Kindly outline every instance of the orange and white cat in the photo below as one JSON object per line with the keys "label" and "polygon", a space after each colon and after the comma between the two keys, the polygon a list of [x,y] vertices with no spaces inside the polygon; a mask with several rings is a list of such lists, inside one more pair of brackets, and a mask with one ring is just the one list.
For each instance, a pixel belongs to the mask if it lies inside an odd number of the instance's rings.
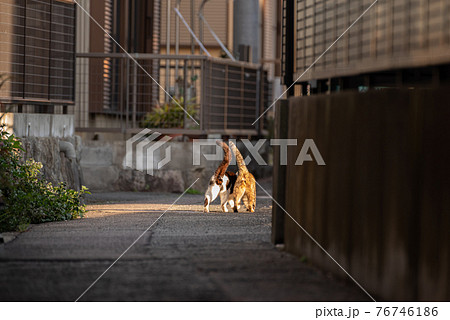
{"label": "orange and white cat", "polygon": [[235,145],[231,140],[229,144],[232,150],[235,155],[238,167],[238,175],[234,187],[234,189],[230,197],[234,201],[229,201],[231,206],[233,207],[234,212],[238,212],[240,202],[243,200],[244,204],[249,212],[255,212],[256,204],[256,181],[254,177],[248,170],[245,164],[245,162],[241,154]]}

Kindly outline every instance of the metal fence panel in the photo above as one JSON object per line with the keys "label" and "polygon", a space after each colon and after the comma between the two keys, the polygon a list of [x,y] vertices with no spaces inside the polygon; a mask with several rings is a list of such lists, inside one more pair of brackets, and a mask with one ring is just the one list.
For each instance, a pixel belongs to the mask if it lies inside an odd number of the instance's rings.
{"label": "metal fence panel", "polygon": [[[380,1],[376,4],[302,77],[302,81],[354,75],[354,74],[381,71],[396,68],[408,68],[441,64],[450,62],[450,4],[448,0],[398,0],[394,1]],[[374,0],[296,0],[296,26],[282,26],[296,29],[296,40],[294,78],[300,76],[349,26],[372,4]]]}
{"label": "metal fence panel", "polygon": [[203,118],[205,125],[205,129],[221,132],[228,130],[238,129],[247,130],[255,130],[255,127],[251,125],[259,114],[259,68],[232,64],[226,62],[212,61],[208,61],[206,69],[205,105],[207,112]]}
{"label": "metal fence panel", "polygon": [[[132,54],[133,60],[126,54],[85,53],[77,55],[77,70],[76,125],[79,130],[95,131],[99,129],[129,131],[134,132],[143,127],[181,132],[202,134],[213,133],[256,135],[263,126],[253,126],[252,123],[269,104],[270,88],[266,71],[262,71],[259,65],[200,56],[188,56],[145,54]],[[181,105],[199,124],[198,126],[180,107]],[[168,96],[175,98],[176,103]]]}
{"label": "metal fence panel", "polygon": [[27,103],[48,103],[71,104],[74,99],[74,64],[75,42],[75,5],[52,0],[43,1],[23,0],[5,0],[0,3],[0,25],[3,31],[0,35],[0,73],[10,78],[0,90],[0,100],[4,102]]}

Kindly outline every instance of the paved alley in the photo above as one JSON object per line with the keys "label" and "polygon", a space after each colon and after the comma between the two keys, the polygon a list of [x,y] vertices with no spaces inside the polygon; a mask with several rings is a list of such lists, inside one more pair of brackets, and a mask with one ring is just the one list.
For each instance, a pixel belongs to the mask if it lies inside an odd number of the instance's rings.
{"label": "paved alley", "polygon": [[[240,213],[221,213],[216,201],[212,207],[213,212],[209,214],[202,213],[203,195],[186,195],[180,199],[79,301],[368,301],[368,297],[354,284],[333,278],[304,263],[297,257],[277,249],[270,243],[271,221],[271,200],[261,194],[257,201],[257,210],[256,214]],[[107,267],[129,247],[171,204],[179,195],[174,194],[134,193],[112,193],[108,194],[94,194],[89,198],[88,213],[84,219],[35,225],[12,241],[0,246],[0,301],[75,301]]]}

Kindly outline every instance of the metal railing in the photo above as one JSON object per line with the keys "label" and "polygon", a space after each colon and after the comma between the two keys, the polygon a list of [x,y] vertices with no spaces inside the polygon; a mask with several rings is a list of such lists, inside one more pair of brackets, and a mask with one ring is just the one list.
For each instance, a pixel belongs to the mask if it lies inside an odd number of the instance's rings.
{"label": "metal railing", "polygon": [[[255,126],[251,125],[269,103],[269,87],[266,72],[258,65],[224,59],[209,58],[204,56],[180,55],[132,54],[130,58],[127,54],[79,53],[76,59],[76,96],[75,115],[77,131],[109,131],[136,132],[145,127],[167,132],[193,134],[217,133],[239,135],[257,135],[264,129],[262,121]],[[188,116],[178,105],[182,106],[189,114]]]}

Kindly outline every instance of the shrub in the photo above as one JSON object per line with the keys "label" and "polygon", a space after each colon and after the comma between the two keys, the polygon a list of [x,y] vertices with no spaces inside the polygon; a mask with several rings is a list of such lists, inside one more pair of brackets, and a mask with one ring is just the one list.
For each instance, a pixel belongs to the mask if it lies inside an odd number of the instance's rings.
{"label": "shrub", "polygon": [[[196,120],[198,112],[197,105],[190,100],[187,102],[186,107],[182,98],[175,98],[171,100],[163,105],[154,107],[152,111],[146,114],[142,122],[142,127],[153,128],[184,128],[184,124],[185,112],[180,106],[184,108],[187,112],[190,115]],[[188,121],[192,119],[188,116]]]}
{"label": "shrub", "polygon": [[69,189],[63,184],[55,186],[43,179],[41,172],[42,164],[31,159],[26,161],[22,161],[23,149],[19,140],[4,130],[4,126],[0,126],[0,199],[3,199],[4,204],[0,209],[0,232],[5,231],[21,230],[31,223],[38,223],[73,219],[82,217],[86,207],[82,203],[82,195],[88,193],[87,188],[83,186],[81,191],[77,191]]}

